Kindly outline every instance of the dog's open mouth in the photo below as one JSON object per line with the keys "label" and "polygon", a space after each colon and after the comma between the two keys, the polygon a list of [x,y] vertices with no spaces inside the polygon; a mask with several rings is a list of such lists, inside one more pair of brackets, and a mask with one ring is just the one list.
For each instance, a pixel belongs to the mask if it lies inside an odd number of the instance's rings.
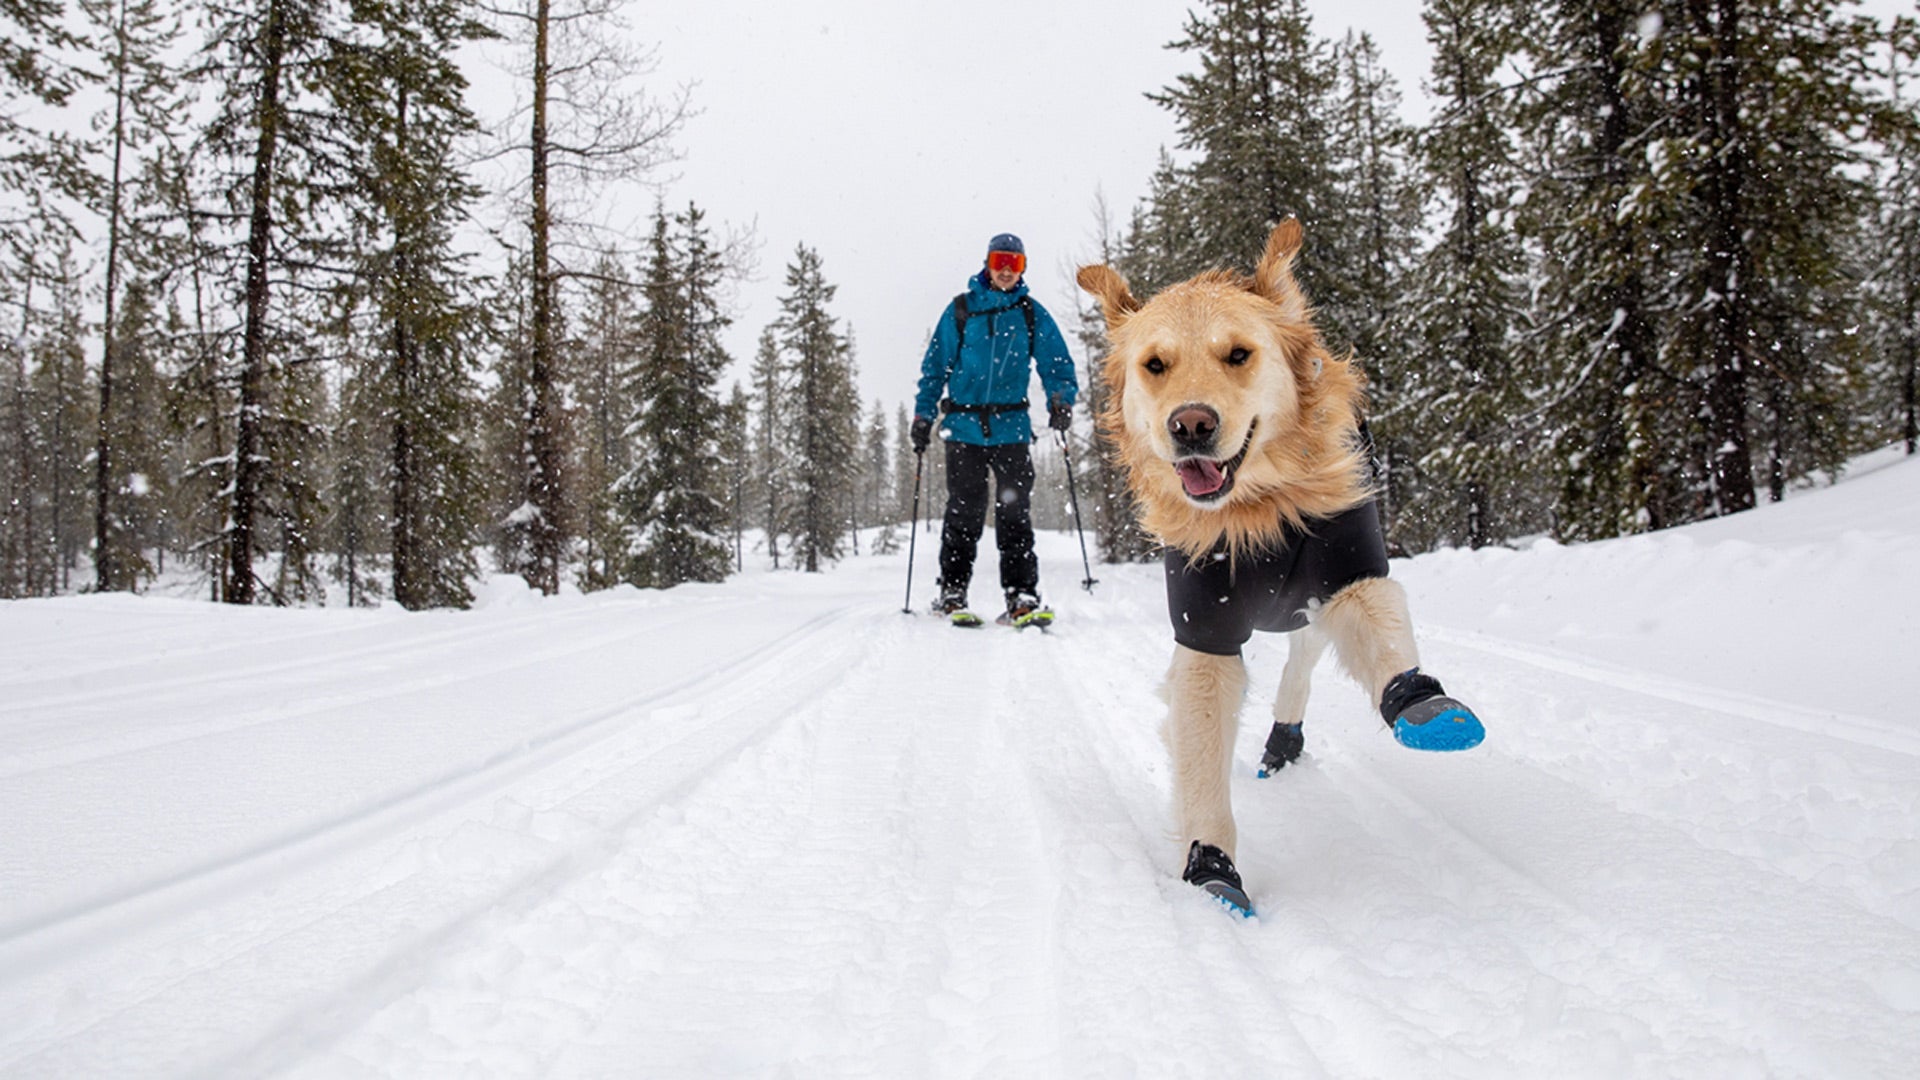
{"label": "dog's open mouth", "polygon": [[1237,469],[1243,463],[1249,451],[1255,425],[1250,425],[1246,439],[1238,452],[1229,459],[1222,460],[1202,457],[1189,457],[1175,462],[1174,467],[1188,496],[1196,501],[1210,502],[1222,498],[1232,489]]}

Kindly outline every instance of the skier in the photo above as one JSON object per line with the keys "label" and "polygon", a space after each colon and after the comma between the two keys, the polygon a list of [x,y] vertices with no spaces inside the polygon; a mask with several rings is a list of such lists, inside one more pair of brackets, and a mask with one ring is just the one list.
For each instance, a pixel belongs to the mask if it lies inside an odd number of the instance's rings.
{"label": "skier", "polygon": [[1064,433],[1070,427],[1078,386],[1067,346],[1053,319],[1031,295],[1023,276],[1026,258],[1021,238],[1007,232],[991,238],[983,268],[943,312],[923,360],[910,436],[916,453],[925,453],[937,414],[945,414],[941,434],[946,447],[948,499],[943,525],[936,610],[960,625],[980,625],[968,609],[968,589],[986,513],[989,471],[996,485],[996,539],[1000,555],[999,578],[1007,608],[1000,620],[1019,626],[1050,622],[1052,613],[1041,604],[1030,514],[1030,495],[1035,475],[1028,447],[1033,438],[1026,394],[1036,367],[1045,393],[1050,428]]}

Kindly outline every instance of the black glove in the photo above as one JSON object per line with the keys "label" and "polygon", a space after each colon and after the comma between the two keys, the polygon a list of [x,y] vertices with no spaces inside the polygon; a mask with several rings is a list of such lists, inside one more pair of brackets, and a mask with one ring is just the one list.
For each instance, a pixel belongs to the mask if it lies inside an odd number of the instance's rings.
{"label": "black glove", "polygon": [[932,427],[932,422],[928,417],[915,416],[910,429],[910,437],[915,454],[924,453],[931,439]]}
{"label": "black glove", "polygon": [[1049,426],[1054,430],[1064,432],[1069,430],[1072,422],[1072,406],[1058,399],[1052,399],[1049,403]]}

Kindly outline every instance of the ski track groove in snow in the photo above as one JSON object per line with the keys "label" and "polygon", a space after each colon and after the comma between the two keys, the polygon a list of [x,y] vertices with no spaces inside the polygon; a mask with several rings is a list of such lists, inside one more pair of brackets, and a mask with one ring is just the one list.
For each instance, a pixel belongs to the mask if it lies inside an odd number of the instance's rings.
{"label": "ski track groove in snow", "polygon": [[1831,710],[1817,710],[1777,700],[1632,670],[1604,662],[1573,657],[1552,649],[1440,626],[1421,626],[1420,637],[1519,662],[1544,671],[1699,709],[1705,709],[1806,734],[1852,742],[1866,748],[1920,757],[1920,733],[1872,718]]}
{"label": "ski track groove in snow", "polygon": [[[53,845],[0,834],[0,883],[19,880],[31,901],[0,895],[0,923],[70,916],[0,944],[0,1076],[712,1076],[1895,1077],[1920,1058],[1920,739],[1865,707],[1825,712],[1822,686],[1858,686],[1851,702],[1888,700],[1880,629],[1816,655],[1694,602],[1658,607],[1666,581],[1612,580],[1618,601],[1570,583],[1595,562],[1645,560],[1637,547],[1445,554],[1408,568],[1427,666],[1487,717],[1488,743],[1463,755],[1401,749],[1330,657],[1317,676],[1303,760],[1264,782],[1253,777],[1286,644],[1257,635],[1233,766],[1240,866],[1260,918],[1241,921],[1180,880],[1158,688],[1172,650],[1158,565],[1103,567],[1097,593],[1052,592],[1063,618],[1051,633],[959,630],[897,612],[902,557],[849,560],[827,575],[751,574],[724,587],[537,600],[440,622],[357,613],[343,632],[301,634],[308,613],[215,613],[99,598],[0,609],[27,658],[0,670],[39,730],[0,720],[0,762],[60,750],[74,763],[12,774],[0,789],[0,814],[38,822]],[[196,653],[136,647],[148,626],[76,638],[130,650],[123,666],[45,644],[49,624],[102,625],[124,607],[184,643],[206,630],[229,641]],[[1676,642],[1692,627],[1731,642],[1700,675],[1632,643]],[[272,777],[270,788],[189,797],[196,757]],[[1081,572],[1072,534],[1042,534],[1043,579],[1069,583]],[[1751,594],[1805,561],[1746,557],[1726,579]],[[154,824],[118,809],[89,771],[143,787]],[[1667,572],[1714,569],[1707,546],[1661,536]],[[1785,660],[1812,664],[1802,681],[1728,675]],[[100,755],[155,724],[186,740]],[[332,703],[275,724],[275,694]],[[249,832],[221,820],[235,805],[268,823]],[[119,879],[95,868],[118,854],[138,871]],[[263,654],[291,641],[313,651],[290,662]],[[213,838],[167,849],[185,823]],[[462,747],[439,758],[419,752],[434,737]]]}
{"label": "ski track groove in snow", "polygon": [[[0,688],[0,694],[13,692],[32,702],[32,709],[10,718],[7,725],[18,733],[31,728],[30,714],[55,710],[61,724],[49,736],[67,739],[87,734],[84,726],[74,724],[71,711],[77,705],[103,710],[109,717],[133,707],[160,712],[169,701],[168,692],[190,700],[194,691],[310,672],[319,687],[338,687],[337,672],[341,664],[356,664],[362,672],[405,671],[424,659],[456,659],[462,653],[495,641],[528,636],[528,625],[508,623],[425,634],[399,646],[383,641],[285,662],[223,666],[202,675],[134,681],[87,692],[29,697],[31,681]],[[330,709],[358,705],[457,683],[471,677],[471,671],[451,666],[444,674],[407,676],[330,693],[301,695],[298,705],[282,706],[262,716],[237,711],[231,718],[205,717],[180,725],[148,725],[106,742],[90,741],[9,754],[0,759],[0,781],[39,770],[91,761],[308,716]],[[663,629],[660,623],[649,623],[582,640],[559,637],[557,643],[521,652],[503,666],[507,671],[529,668],[581,649],[612,644]],[[278,654],[291,642],[284,637],[205,651],[218,654],[240,649]],[[670,613],[671,625],[712,618],[723,612],[710,607]],[[538,618],[536,626],[547,633],[587,613],[574,611]],[[89,682],[108,673],[88,671]],[[735,601],[735,610],[745,610],[746,602]]]}
{"label": "ski track groove in snow", "polygon": [[[377,963],[331,995],[306,1002],[268,1043],[310,1043],[315,1031],[357,1014],[382,986],[416,979],[419,957],[433,955],[496,910],[549,892],[604,853],[608,826],[556,807],[537,807],[507,792],[544,783],[589,784],[587,791],[604,790],[609,781],[581,759],[632,730],[619,720],[651,707],[655,713],[707,709],[700,693],[724,675],[747,701],[770,683],[792,683],[795,670],[812,672],[805,684],[818,691],[839,680],[840,671],[814,661],[848,655],[853,640],[832,631],[861,615],[839,609],[818,614],[755,652],[722,661],[611,708],[572,718],[474,768],[439,777],[295,834],[280,835],[213,863],[6,928],[0,935],[0,967],[10,979],[29,978],[55,954],[68,961],[96,946],[199,921],[236,898],[269,897],[323,871],[328,860],[380,852],[382,867],[357,869],[346,884],[296,914],[269,913],[262,927],[212,931],[221,940],[195,963],[127,979],[95,1022],[141,1030],[153,1024],[142,1011],[154,1005],[163,1016],[194,997],[195,976],[220,974],[257,953],[284,956],[306,942],[331,936],[354,914],[368,925],[347,931],[356,938],[394,935],[385,947],[404,962]],[[637,768],[667,758],[669,792],[696,783],[705,769],[740,743],[725,734],[726,725],[703,724],[663,746],[639,749]],[[519,845],[519,850],[490,852],[477,861],[465,847],[488,836]],[[691,762],[673,752],[692,744]],[[219,1074],[257,1075],[251,1067]],[[616,813],[641,814],[652,803]]]}

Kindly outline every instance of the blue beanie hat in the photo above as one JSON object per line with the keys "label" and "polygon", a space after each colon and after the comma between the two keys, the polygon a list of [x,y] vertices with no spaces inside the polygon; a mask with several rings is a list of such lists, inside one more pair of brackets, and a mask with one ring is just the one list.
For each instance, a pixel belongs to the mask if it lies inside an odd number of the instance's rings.
{"label": "blue beanie hat", "polygon": [[1024,256],[1024,245],[1019,237],[1010,233],[1002,233],[993,237],[990,241],[987,249],[989,253],[1001,251],[1017,253]]}

